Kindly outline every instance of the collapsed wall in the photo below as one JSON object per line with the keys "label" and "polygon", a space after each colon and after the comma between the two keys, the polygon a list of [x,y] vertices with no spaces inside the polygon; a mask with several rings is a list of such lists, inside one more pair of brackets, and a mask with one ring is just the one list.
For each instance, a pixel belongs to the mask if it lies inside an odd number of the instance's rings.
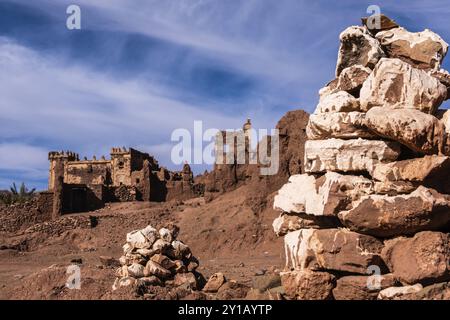
{"label": "collapsed wall", "polygon": [[401,298],[423,293],[422,287],[450,280],[450,191],[448,187],[450,175],[450,130],[449,113],[438,109],[442,102],[449,98],[449,73],[439,68],[448,50],[448,44],[429,29],[416,33],[409,32],[387,17],[382,15],[381,24],[374,28],[363,18],[363,26],[352,26],[341,32],[335,79],[319,91],[320,97],[316,110],[310,117],[306,132],[308,139],[305,145],[305,174],[292,175],[275,197],[274,208],[282,213],[273,223],[275,234],[285,237],[286,269],[281,275],[286,299],[383,299]]}

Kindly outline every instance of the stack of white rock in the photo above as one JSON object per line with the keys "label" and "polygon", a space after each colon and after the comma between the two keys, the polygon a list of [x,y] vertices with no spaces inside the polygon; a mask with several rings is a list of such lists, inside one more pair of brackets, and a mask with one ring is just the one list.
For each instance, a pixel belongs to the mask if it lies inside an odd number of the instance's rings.
{"label": "stack of white rock", "polygon": [[155,286],[172,285],[176,286],[187,284],[190,289],[197,289],[197,282],[196,269],[198,266],[198,260],[193,256],[189,247],[179,240],[176,239],[177,233],[177,228],[170,230],[167,228],[162,228],[158,230],[150,225],[143,229],[130,232],[126,236],[126,243],[123,247],[124,255],[120,257],[119,261],[122,266],[116,270],[116,279],[113,285],[113,290],[123,286],[138,285]]}
{"label": "stack of white rock", "polygon": [[391,298],[421,292],[423,286],[450,280],[450,195],[450,120],[449,114],[437,108],[449,97],[450,79],[449,73],[439,68],[449,45],[431,30],[416,33],[408,32],[383,14],[374,28],[374,20],[363,19],[363,26],[352,26],[341,33],[335,79],[319,92],[320,100],[315,111],[310,117],[307,129],[308,140],[305,145],[305,174],[291,176],[288,183],[280,189],[274,201],[274,208],[282,212],[273,224],[276,235],[285,237],[286,271],[281,274],[287,299],[362,299]]}

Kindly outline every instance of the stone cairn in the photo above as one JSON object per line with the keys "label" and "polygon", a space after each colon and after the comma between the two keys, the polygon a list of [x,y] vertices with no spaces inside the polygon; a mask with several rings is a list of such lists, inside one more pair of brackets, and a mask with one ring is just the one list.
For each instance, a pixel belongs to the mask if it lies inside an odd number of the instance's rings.
{"label": "stone cairn", "polygon": [[450,97],[450,74],[439,67],[447,52],[448,44],[438,35],[430,30],[414,33],[408,31],[386,16],[382,15],[378,26],[373,28],[364,17],[362,26],[351,26],[341,33],[335,80],[319,91],[320,99],[315,111],[310,117],[307,129],[308,140],[305,145],[305,174],[291,176],[275,197],[274,208],[282,212],[273,224],[275,234],[285,237],[286,269],[281,274],[286,299],[391,299],[424,298],[446,289],[446,297],[450,296],[450,243],[450,113],[437,108]]}
{"label": "stone cairn", "polygon": [[116,271],[116,279],[113,285],[113,290],[131,285],[156,286],[174,286],[187,285],[189,289],[196,290],[200,276],[196,271],[199,264],[197,259],[193,256],[189,247],[179,240],[176,239],[178,228],[162,228],[158,230],[149,225],[145,229],[133,231],[127,234],[126,239],[126,243],[123,247],[124,255],[120,257],[119,261],[121,265]]}

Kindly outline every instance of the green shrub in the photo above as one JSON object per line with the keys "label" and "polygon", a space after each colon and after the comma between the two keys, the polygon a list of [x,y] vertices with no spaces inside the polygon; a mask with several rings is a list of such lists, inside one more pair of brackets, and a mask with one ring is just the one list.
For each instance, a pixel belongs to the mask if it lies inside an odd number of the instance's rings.
{"label": "green shrub", "polygon": [[3,204],[9,205],[17,203],[23,203],[33,198],[35,194],[35,188],[34,188],[30,190],[26,187],[24,183],[23,182],[18,190],[17,187],[15,183],[14,182],[12,186],[11,186],[9,191],[6,191],[0,192],[0,202],[5,203]]}

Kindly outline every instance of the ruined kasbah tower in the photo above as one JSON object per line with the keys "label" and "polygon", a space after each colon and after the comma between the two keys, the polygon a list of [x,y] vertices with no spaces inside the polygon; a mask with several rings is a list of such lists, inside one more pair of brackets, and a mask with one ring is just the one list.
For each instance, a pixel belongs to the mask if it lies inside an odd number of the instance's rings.
{"label": "ruined kasbah tower", "polygon": [[50,167],[48,188],[53,194],[53,214],[54,218],[66,213],[90,211],[103,207],[106,202],[147,201],[167,201],[172,199],[189,198],[195,196],[193,180],[193,174],[189,165],[185,164],[181,172],[173,172],[159,166],[158,161],[152,156],[134,149],[122,147],[124,148],[111,148],[110,159],[104,157],[80,160],[79,155],[71,151],[49,152]]}

